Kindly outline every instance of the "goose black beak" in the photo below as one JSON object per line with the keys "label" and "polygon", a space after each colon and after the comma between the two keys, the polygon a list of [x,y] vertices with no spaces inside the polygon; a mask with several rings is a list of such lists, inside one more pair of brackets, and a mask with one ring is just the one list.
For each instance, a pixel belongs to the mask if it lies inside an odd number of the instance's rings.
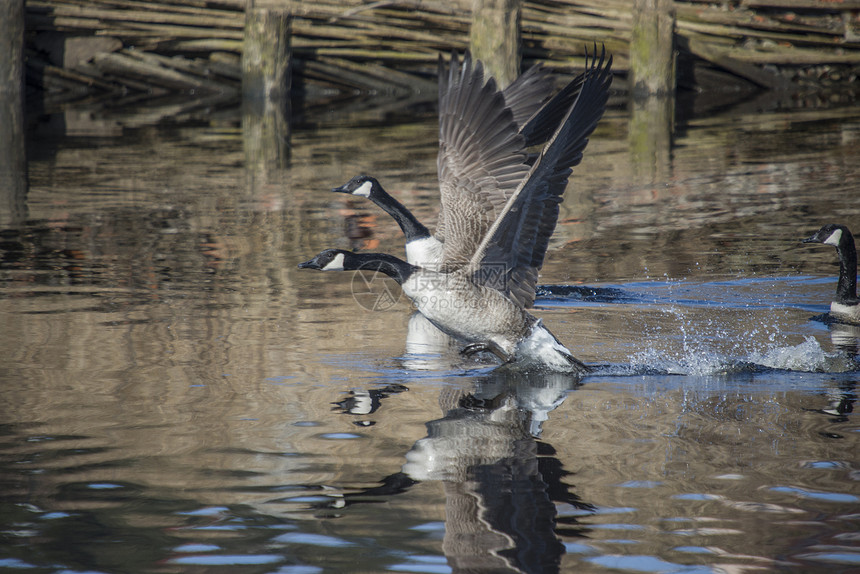
{"label": "goose black beak", "polygon": [[303,262],[298,264],[298,268],[301,269],[319,269],[316,265],[314,260],[310,260],[310,261]]}
{"label": "goose black beak", "polygon": [[337,187],[331,189],[332,192],[341,193],[352,193],[345,189],[346,185],[345,183],[344,185]]}
{"label": "goose black beak", "polygon": [[804,244],[811,243],[818,243],[822,242],[817,238],[817,234],[802,240],[801,243],[806,243]]}

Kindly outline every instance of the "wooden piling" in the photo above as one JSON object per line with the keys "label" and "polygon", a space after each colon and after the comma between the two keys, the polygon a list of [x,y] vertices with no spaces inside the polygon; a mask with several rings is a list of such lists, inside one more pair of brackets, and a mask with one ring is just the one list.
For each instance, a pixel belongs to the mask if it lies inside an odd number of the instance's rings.
{"label": "wooden piling", "polygon": [[630,104],[630,118],[628,126],[628,139],[631,161],[637,181],[644,185],[660,186],[669,181],[671,174],[671,154],[674,126],[674,98],[666,96],[650,96],[633,99]]}
{"label": "wooden piling", "polygon": [[675,17],[673,0],[634,0],[630,48],[630,62],[631,92],[634,97],[661,96],[673,94],[675,89],[675,54],[674,39]]}
{"label": "wooden piling", "polygon": [[243,99],[282,99],[288,96],[290,88],[290,21],[292,0],[248,0],[248,6],[246,10],[242,57],[242,87]]}
{"label": "wooden piling", "polygon": [[473,5],[470,36],[470,45],[473,56],[483,62],[487,73],[495,78],[500,88],[506,87],[519,75],[521,55],[520,27],[522,7],[522,0],[474,0]]}
{"label": "wooden piling", "polygon": [[242,58],[242,120],[246,165],[250,180],[248,189],[257,194],[286,166],[290,136],[289,115],[289,104],[291,79],[290,52],[290,22],[294,0],[248,0],[245,23]]}
{"label": "wooden piling", "polygon": [[20,93],[23,89],[22,85],[24,77],[23,72],[23,56],[25,19],[24,0],[3,0],[0,4],[0,91],[8,91],[13,90]]}
{"label": "wooden piling", "polygon": [[271,100],[249,99],[242,102],[242,131],[246,170],[250,179],[257,183],[248,186],[248,190],[257,189],[275,178],[277,173],[286,168],[289,156],[290,126],[290,109],[289,100]]}
{"label": "wooden piling", "polygon": [[24,0],[3,0],[0,4],[0,227],[15,226],[26,218],[27,171],[24,126],[24,71],[23,58],[25,19]]}

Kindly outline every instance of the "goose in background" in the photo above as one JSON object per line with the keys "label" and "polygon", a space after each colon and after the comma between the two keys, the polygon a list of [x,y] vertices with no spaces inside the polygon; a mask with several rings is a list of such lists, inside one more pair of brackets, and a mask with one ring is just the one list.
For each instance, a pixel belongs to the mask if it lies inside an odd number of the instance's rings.
{"label": "goose in background", "polygon": [[[483,67],[480,61],[473,61],[467,51],[461,67],[453,54],[450,68],[445,71],[441,55],[439,62],[439,150],[437,158],[437,169],[441,195],[441,205],[436,234],[432,234],[405,206],[387,192],[375,178],[361,174],[331,191],[367,197],[394,218],[406,237],[406,258],[408,262],[428,268],[437,268],[441,261],[447,214],[454,210],[461,214],[461,219],[471,221],[474,245],[479,242],[512,192],[507,186],[487,186],[486,178],[503,178],[505,174],[492,172],[487,160],[497,142],[493,139],[496,117],[482,115],[483,111],[506,115],[503,110],[496,110],[487,103],[499,93],[494,79],[490,76],[485,83]],[[580,74],[550,99],[554,79],[542,68],[535,64],[500,93],[526,148],[545,144],[557,128],[578,94],[584,80],[584,74]],[[475,135],[466,146],[459,141]],[[461,162],[473,162],[461,168]]]}
{"label": "goose in background", "polygon": [[[327,249],[298,267],[325,271],[366,269],[379,271],[397,280],[418,311],[443,332],[467,342],[466,354],[489,350],[505,362],[580,375],[589,369],[571,354],[541,322],[525,310],[533,304],[538,273],[557,222],[559,205],[573,167],[580,162],[590,135],[605,111],[611,80],[611,57],[606,58],[605,50],[589,61],[580,93],[535,161],[528,161],[525,143],[500,92],[493,88],[475,93],[474,82],[482,79],[471,66],[464,66],[462,72],[451,78],[447,96],[456,101],[449,106],[464,122],[460,137],[450,140],[452,159],[447,169],[454,171],[448,182],[473,182],[474,197],[507,198],[478,244],[474,234],[475,211],[443,208],[445,212],[442,257],[439,269],[422,267],[383,253],[356,253],[339,249]],[[493,143],[482,147],[483,155],[478,155],[470,143],[476,139]],[[487,99],[477,103],[476,95],[484,95]],[[480,211],[480,218],[488,217],[488,211]],[[453,193],[443,187],[441,193]]]}
{"label": "goose in background", "polygon": [[830,316],[836,321],[855,324],[860,324],[860,300],[857,296],[857,254],[853,237],[847,226],[835,224],[826,224],[810,237],[801,241],[805,243],[818,243],[835,246],[840,264],[840,269],[835,300],[831,301]]}

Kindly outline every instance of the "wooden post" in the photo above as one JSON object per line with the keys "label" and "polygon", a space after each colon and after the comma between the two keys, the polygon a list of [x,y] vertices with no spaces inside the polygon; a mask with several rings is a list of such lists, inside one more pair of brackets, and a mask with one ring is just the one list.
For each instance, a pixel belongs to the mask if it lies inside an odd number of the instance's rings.
{"label": "wooden post", "polygon": [[674,25],[675,18],[673,0],[633,0],[633,19],[630,46],[630,84],[633,97],[661,96],[674,94],[675,88]]}
{"label": "wooden post", "polygon": [[248,0],[244,32],[242,61],[243,129],[246,165],[255,184],[249,186],[253,192],[268,181],[272,172],[285,168],[290,134],[289,122],[290,74],[290,22],[293,0]]}
{"label": "wooden post", "polygon": [[289,155],[290,130],[289,117],[290,112],[289,101],[256,100],[252,99],[242,102],[242,121],[243,143],[246,170],[259,182],[265,184],[274,172],[286,168]]}
{"label": "wooden post", "polygon": [[3,0],[0,4],[0,90],[5,91],[13,90],[22,93],[24,77],[23,67],[24,29],[24,0]]}
{"label": "wooden post", "polygon": [[631,104],[628,137],[631,160],[636,180],[643,184],[662,184],[668,181],[671,175],[671,154],[674,120],[674,98],[668,97],[651,96],[646,98],[632,99]]}
{"label": "wooden post", "polygon": [[24,69],[23,60],[25,17],[24,0],[1,0],[0,5],[0,226],[4,227],[18,225],[26,216],[27,170],[24,125]]}
{"label": "wooden post", "polygon": [[519,75],[521,58],[520,27],[522,0],[473,0],[473,4],[470,43],[472,55],[483,62],[487,73],[495,78],[499,88],[505,88]]}
{"label": "wooden post", "polygon": [[244,30],[242,62],[242,90],[244,99],[282,99],[288,96],[290,88],[290,30],[291,0],[248,0]]}

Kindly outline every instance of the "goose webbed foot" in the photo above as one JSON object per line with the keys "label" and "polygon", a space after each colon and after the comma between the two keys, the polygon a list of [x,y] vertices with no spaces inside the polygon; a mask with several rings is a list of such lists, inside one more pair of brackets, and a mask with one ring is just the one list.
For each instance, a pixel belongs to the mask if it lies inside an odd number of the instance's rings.
{"label": "goose webbed foot", "polygon": [[514,356],[505,352],[500,346],[492,342],[480,342],[467,345],[460,351],[460,354],[467,357],[470,357],[480,352],[486,351],[490,352],[499,358],[504,363],[509,363],[514,361]]}

